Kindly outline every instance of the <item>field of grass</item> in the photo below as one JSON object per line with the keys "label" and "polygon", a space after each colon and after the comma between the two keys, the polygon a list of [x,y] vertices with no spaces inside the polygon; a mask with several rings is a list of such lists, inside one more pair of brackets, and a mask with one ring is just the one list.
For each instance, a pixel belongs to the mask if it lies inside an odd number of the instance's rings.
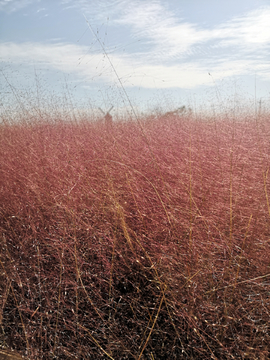
{"label": "field of grass", "polygon": [[40,121],[27,123],[1,124],[0,129],[0,326],[0,347],[13,349],[30,359],[134,359],[138,360],[185,359],[268,359],[270,355],[270,174],[270,116],[233,119],[225,118],[203,119],[189,115],[115,123],[110,131],[104,124],[90,122]]}

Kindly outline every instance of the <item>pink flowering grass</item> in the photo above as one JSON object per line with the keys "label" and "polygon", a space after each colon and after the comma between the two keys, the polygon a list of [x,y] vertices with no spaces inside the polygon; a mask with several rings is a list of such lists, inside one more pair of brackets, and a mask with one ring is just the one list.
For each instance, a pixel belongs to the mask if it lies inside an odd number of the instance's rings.
{"label": "pink flowering grass", "polygon": [[270,292],[269,246],[270,242],[269,170],[270,158],[270,119],[262,116],[258,119],[199,119],[173,117],[115,123],[110,131],[102,124],[83,121],[78,123],[40,121],[24,124],[2,125],[0,129],[0,224],[1,246],[0,299],[1,347],[15,350],[31,359],[268,359],[270,352],[269,322]]}

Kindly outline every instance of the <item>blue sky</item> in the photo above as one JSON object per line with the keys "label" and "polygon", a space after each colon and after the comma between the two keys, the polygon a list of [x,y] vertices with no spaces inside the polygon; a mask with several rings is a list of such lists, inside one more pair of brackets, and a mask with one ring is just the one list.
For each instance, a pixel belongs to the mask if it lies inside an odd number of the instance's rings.
{"label": "blue sky", "polygon": [[152,109],[160,107],[166,111],[185,104],[192,107],[201,106],[216,106],[224,107],[257,100],[266,106],[270,101],[270,2],[266,0],[123,0],[0,0],[0,20],[1,102],[3,106],[13,100],[29,101],[35,95],[41,99],[51,96],[62,98],[78,107],[108,107],[112,104],[119,108],[128,108],[128,104],[122,85],[136,109]]}

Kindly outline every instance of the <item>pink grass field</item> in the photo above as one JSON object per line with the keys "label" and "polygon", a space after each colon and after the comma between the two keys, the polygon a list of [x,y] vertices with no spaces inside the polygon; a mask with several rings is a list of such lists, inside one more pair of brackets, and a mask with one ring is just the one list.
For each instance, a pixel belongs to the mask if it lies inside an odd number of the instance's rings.
{"label": "pink grass field", "polygon": [[270,174],[270,117],[206,119],[173,116],[126,122],[116,122],[110,131],[101,123],[53,121],[41,121],[0,125],[0,230],[1,242],[0,265],[0,347],[12,349],[30,359],[150,359],[268,359],[270,355]]}

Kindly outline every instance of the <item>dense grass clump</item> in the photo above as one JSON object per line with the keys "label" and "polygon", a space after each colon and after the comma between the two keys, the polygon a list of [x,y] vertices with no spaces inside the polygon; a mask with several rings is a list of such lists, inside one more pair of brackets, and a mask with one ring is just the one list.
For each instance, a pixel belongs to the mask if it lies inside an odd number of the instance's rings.
{"label": "dense grass clump", "polygon": [[268,359],[270,354],[269,315],[270,308],[269,289],[270,208],[269,203],[270,119],[198,119],[172,116],[165,118],[137,122],[115,123],[111,130],[99,123],[66,123],[62,121],[4,125],[0,129],[0,234],[1,240],[0,271],[0,344],[2,348],[11,348],[31,359]]}

